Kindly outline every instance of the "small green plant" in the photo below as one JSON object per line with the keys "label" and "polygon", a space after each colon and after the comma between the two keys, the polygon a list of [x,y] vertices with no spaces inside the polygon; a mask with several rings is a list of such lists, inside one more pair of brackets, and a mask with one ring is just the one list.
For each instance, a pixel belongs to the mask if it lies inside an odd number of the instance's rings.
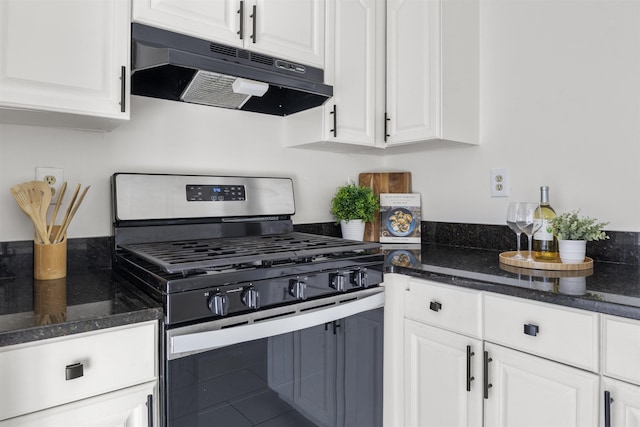
{"label": "small green plant", "polygon": [[353,220],[360,219],[364,222],[372,222],[379,209],[379,202],[373,191],[370,187],[360,186],[354,184],[350,184],[338,188],[336,193],[331,202],[332,206],[330,211],[338,223],[342,220],[348,221]]}
{"label": "small green plant", "polygon": [[551,224],[555,235],[559,240],[581,240],[592,241],[608,239],[610,237],[601,229],[608,224],[608,222],[599,222],[595,219],[584,216],[580,218],[579,214],[580,210],[571,212],[564,213],[551,220]]}

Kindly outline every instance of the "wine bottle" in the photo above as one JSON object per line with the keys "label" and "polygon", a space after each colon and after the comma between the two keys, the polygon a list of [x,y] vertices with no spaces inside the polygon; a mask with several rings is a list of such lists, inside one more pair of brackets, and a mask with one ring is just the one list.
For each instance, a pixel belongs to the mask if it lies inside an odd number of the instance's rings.
{"label": "wine bottle", "polygon": [[542,225],[539,229],[533,236],[533,250],[535,259],[541,261],[550,261],[558,259],[558,246],[557,239],[554,235],[550,222],[550,220],[556,217],[556,213],[549,203],[549,186],[541,186],[540,189],[541,196],[540,201],[540,209],[536,212],[535,216],[536,221],[540,221]]}

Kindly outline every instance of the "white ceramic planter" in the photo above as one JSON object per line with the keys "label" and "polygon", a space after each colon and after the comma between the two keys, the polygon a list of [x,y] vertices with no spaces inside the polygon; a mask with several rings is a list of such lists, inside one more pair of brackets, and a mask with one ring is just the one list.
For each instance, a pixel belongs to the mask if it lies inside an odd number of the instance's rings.
{"label": "white ceramic planter", "polygon": [[362,220],[354,220],[346,221],[342,220],[340,221],[342,233],[342,237],[346,239],[359,241],[363,241],[364,236],[365,224]]}
{"label": "white ceramic planter", "polygon": [[558,240],[559,248],[559,255],[562,263],[571,264],[575,264],[584,262],[586,255],[586,240]]}

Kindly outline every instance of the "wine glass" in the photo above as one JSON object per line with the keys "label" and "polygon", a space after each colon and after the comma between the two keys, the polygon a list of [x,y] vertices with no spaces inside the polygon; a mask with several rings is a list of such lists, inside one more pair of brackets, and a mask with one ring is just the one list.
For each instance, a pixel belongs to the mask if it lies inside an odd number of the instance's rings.
{"label": "wine glass", "polygon": [[510,258],[518,260],[523,260],[526,258],[520,253],[521,249],[521,238],[522,230],[518,226],[516,222],[518,208],[520,203],[516,202],[511,202],[508,207],[506,222],[509,227],[517,236],[517,253]]}
{"label": "wine glass", "polygon": [[540,210],[540,206],[539,202],[521,202],[518,207],[516,217],[516,223],[523,233],[527,234],[528,240],[528,254],[524,261],[533,262],[535,261],[532,256],[532,236],[542,225],[541,221],[536,221],[535,216],[536,212]]}

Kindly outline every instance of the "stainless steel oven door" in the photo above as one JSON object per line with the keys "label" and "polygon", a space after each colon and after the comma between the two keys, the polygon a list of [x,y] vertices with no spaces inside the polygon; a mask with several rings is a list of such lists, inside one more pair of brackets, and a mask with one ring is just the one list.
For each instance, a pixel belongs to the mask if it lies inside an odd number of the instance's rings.
{"label": "stainless steel oven door", "polygon": [[232,427],[329,426],[377,427],[382,425],[383,316],[384,288],[372,288],[366,290],[315,301],[302,302],[293,306],[255,312],[248,315],[166,331],[167,356],[165,372],[165,413],[168,427]]}

